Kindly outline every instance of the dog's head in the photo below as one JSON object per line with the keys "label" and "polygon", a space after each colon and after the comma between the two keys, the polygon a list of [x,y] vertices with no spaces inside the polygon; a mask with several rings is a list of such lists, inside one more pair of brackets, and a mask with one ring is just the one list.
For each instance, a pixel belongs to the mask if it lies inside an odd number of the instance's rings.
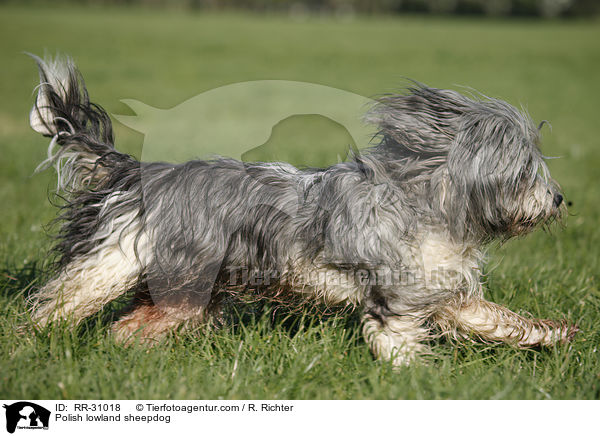
{"label": "dog's head", "polygon": [[472,235],[480,239],[505,238],[526,233],[540,223],[547,223],[561,216],[564,209],[563,197],[556,183],[551,180],[539,146],[539,132],[528,115],[503,101],[480,96],[470,98],[454,91],[434,89],[423,86],[409,88],[407,94],[386,96],[379,99],[366,119],[379,125],[381,142],[375,149],[375,155],[386,162],[394,180],[408,187],[412,184],[420,185],[418,192],[428,192],[428,208],[447,223],[451,232],[458,236]]}

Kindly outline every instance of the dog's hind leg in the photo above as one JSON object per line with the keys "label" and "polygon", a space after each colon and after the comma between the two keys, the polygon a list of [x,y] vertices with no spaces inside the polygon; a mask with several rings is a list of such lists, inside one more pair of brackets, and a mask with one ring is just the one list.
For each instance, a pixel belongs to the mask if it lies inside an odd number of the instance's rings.
{"label": "dog's hind leg", "polygon": [[[127,234],[113,233],[91,253],[85,256],[77,257],[64,267],[57,277],[53,279],[38,291],[32,298],[31,316],[33,321],[38,327],[42,327],[55,320],[64,319],[76,324],[85,318],[99,311],[105,305],[127,291],[135,285],[142,270],[142,264],[139,258],[135,255],[136,233],[133,226]],[[141,249],[145,243],[145,239],[141,238],[137,242]]]}
{"label": "dog's hind leg", "polygon": [[420,317],[412,315],[376,316],[368,313],[363,316],[363,334],[373,354],[379,359],[392,362],[394,366],[400,366],[407,365],[413,361],[417,355],[427,352],[427,346],[422,343],[428,336],[428,331],[423,325],[423,321]]}
{"label": "dog's hind leg", "polygon": [[456,330],[463,334],[477,336],[485,341],[510,343],[520,347],[548,346],[559,342],[563,343],[570,341],[579,329],[566,321],[558,321],[538,319],[530,319],[517,314],[502,306],[484,300],[476,299],[458,307],[449,306],[436,318],[443,331],[450,333]]}

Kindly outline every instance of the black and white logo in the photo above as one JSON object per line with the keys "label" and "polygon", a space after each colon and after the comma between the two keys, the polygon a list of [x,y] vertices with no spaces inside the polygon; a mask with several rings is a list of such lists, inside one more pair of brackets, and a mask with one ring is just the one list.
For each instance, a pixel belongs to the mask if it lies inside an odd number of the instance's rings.
{"label": "black and white logo", "polygon": [[6,416],[6,430],[10,433],[14,433],[16,429],[25,429],[29,430],[36,429],[48,429],[50,415],[50,411],[43,407],[31,402],[22,401],[8,405],[4,405]]}

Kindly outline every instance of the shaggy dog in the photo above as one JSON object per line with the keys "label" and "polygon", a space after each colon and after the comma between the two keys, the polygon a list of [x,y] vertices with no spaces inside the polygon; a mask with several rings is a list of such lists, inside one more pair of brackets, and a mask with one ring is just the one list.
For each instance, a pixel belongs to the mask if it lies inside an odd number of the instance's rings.
{"label": "shaggy dog", "polygon": [[482,273],[485,247],[492,241],[519,236],[561,217],[565,209],[563,198],[549,174],[538,146],[540,134],[529,117],[504,101],[415,85],[400,95],[383,96],[372,108],[365,119],[379,127],[376,145],[344,162],[322,169],[299,169],[285,163],[245,163],[229,159],[197,160],[181,164],[141,162],[114,149],[111,119],[101,107],[90,102],[80,73],[69,59],[42,60],[37,58],[41,81],[30,119],[33,130],[52,138],[47,163],[57,167],[59,191],[65,200],[60,217],[62,223],[55,248],[58,254],[55,275],[32,299],[32,318],[39,328],[61,318],[77,323],[128,291],[137,294],[131,307],[111,328],[116,338],[125,342],[133,338],[151,341],[178,327],[206,321],[217,306],[222,292],[239,293],[248,287],[260,295],[301,296],[331,305],[353,305],[361,310],[364,336],[375,356],[403,366],[428,349],[424,341],[435,333],[494,342],[507,342],[519,347],[546,346],[570,340],[578,328],[564,321],[528,319],[483,298]]}

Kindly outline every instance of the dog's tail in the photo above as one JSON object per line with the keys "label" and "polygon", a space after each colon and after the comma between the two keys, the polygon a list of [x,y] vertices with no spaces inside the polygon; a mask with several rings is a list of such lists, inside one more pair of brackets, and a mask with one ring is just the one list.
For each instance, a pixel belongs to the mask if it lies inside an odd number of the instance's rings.
{"label": "dog's tail", "polygon": [[36,99],[30,114],[30,125],[37,132],[52,138],[48,151],[48,158],[39,166],[38,170],[54,165],[58,173],[58,190],[66,192],[76,192],[91,186],[97,186],[116,162],[130,157],[117,152],[114,147],[112,124],[107,112],[99,106],[90,102],[83,78],[71,59],[67,57],[58,57],[47,60],[31,55],[37,63],[39,70],[40,82]]}

